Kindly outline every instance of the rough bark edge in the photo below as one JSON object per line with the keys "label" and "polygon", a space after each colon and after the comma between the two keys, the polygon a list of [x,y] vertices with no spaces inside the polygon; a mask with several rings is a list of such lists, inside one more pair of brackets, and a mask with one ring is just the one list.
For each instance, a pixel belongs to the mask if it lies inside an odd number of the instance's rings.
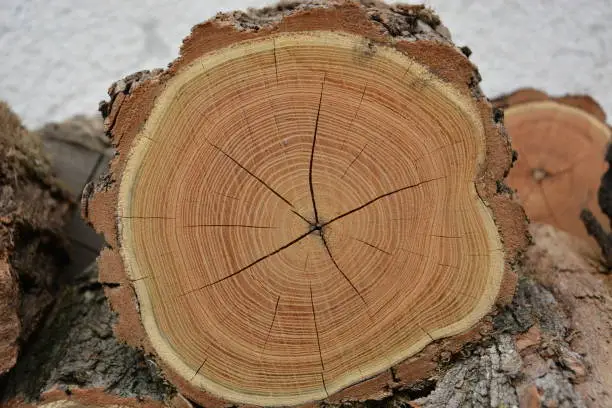
{"label": "rough bark edge", "polygon": [[115,403],[135,408],[168,406],[179,397],[175,389],[161,377],[157,366],[146,358],[143,352],[121,342],[112,334],[116,316],[110,309],[104,292],[106,288],[98,282],[97,267],[86,269],[65,283],[52,310],[37,333],[36,340],[31,342],[20,357],[15,367],[0,382],[0,406],[13,403],[19,406],[37,406],[54,401],[76,401],[88,405],[107,405]]}
{"label": "rough bark edge", "polygon": [[[106,238],[111,248],[105,249],[100,258],[101,282],[118,284],[110,298],[112,306],[121,315],[115,332],[127,342],[155,354],[140,321],[134,289],[126,277],[119,252],[118,231],[116,213],[119,184],[133,139],[148,116],[157,97],[169,79],[196,58],[208,52],[242,41],[280,32],[292,32],[310,29],[341,31],[363,36],[375,44],[392,46],[429,68],[434,74],[474,100],[482,119],[486,138],[487,159],[475,178],[478,194],[491,210],[506,250],[505,272],[497,303],[500,307],[511,301],[516,283],[516,270],[527,242],[526,218],[521,207],[512,201],[510,193],[502,182],[512,163],[511,149],[498,112],[493,110],[479,88],[480,76],[476,68],[467,58],[468,48],[455,48],[450,41],[448,32],[433,12],[421,6],[388,6],[377,1],[354,2],[338,0],[327,2],[290,2],[258,11],[218,14],[214,19],[194,27],[191,34],[184,40],[180,57],[171,64],[168,70],[142,71],[112,85],[109,90],[110,102],[103,102],[100,107],[105,120],[105,129],[118,151],[107,175],[86,190],[82,204],[82,212]],[[466,341],[476,341],[492,327],[489,316],[467,333],[432,343],[415,356],[382,373],[337,393],[329,400],[358,400],[381,399],[419,379],[426,378],[437,366],[438,355],[445,350],[458,351]],[[165,367],[166,377],[186,395],[210,408],[231,404],[194,387]],[[423,369],[417,376],[411,371],[412,366]]]}
{"label": "rough bark edge", "polygon": [[42,395],[40,401],[36,403],[28,402],[21,398],[16,398],[8,402],[3,406],[6,408],[37,408],[44,407],[44,404],[56,402],[72,402],[84,405],[84,407],[99,408],[107,407],[112,408],[193,408],[192,404],[178,393],[172,400],[163,403],[149,398],[144,398],[140,400],[118,396],[110,395],[100,388],[98,389],[72,389],[69,397],[64,390],[55,389],[47,392]]}
{"label": "rough bark edge", "polygon": [[0,336],[0,376],[15,365],[17,357],[52,305],[62,277],[62,266],[67,263],[67,242],[62,231],[74,206],[74,200],[52,173],[50,163],[43,151],[41,140],[23,126],[20,119],[5,102],[0,101],[0,280],[0,310],[1,329]]}

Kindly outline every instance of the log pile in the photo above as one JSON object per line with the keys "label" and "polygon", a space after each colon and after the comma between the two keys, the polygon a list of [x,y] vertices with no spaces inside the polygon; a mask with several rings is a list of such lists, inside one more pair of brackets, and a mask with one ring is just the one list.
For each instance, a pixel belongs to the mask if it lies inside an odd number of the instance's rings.
{"label": "log pile", "polygon": [[[53,290],[44,285],[32,299],[40,300],[39,324],[21,337],[26,344],[15,366],[18,308],[16,278],[0,284],[0,306],[12,313],[0,314],[1,340],[10,339],[0,361],[7,372],[0,379],[0,405],[15,408],[167,407],[171,408],[281,406],[434,408],[449,407],[612,407],[612,354],[608,351],[612,328],[612,276],[604,274],[578,215],[586,206],[601,223],[609,224],[594,198],[604,169],[603,154],[609,133],[603,112],[592,99],[577,97],[553,98],[534,90],[519,92],[490,103],[479,89],[480,75],[469,59],[469,49],[456,47],[437,15],[423,6],[389,5],[374,0],[285,2],[273,7],[223,14],[194,27],[169,69],[139,72],[111,85],[108,101],[100,104],[106,134],[117,151],[107,170],[84,189],[81,212],[107,241],[96,266],[57,279],[63,249],[53,246],[51,263],[40,230],[57,238],[71,204],[38,156],[25,154],[18,171],[0,168],[0,189],[7,185],[22,198],[36,190],[44,199],[20,201],[48,206],[36,211],[11,211],[6,235],[0,237],[12,269],[43,272]],[[9,240],[23,223],[38,233],[28,256],[11,255],[29,246]],[[82,133],[62,129],[58,137],[82,146]],[[503,115],[519,158],[511,172],[513,155]],[[512,188],[517,190],[533,222],[530,226]],[[11,115],[13,134],[28,134]],[[1,153],[9,157],[18,145],[4,143]],[[583,153],[577,162],[561,146]]]}

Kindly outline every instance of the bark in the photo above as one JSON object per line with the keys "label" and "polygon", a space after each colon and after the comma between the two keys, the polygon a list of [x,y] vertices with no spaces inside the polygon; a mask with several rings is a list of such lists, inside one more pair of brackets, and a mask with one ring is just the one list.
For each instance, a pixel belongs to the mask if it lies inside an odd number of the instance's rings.
{"label": "bark", "polygon": [[147,358],[142,351],[130,347],[117,340],[113,333],[113,326],[116,317],[109,308],[104,291],[113,291],[112,287],[105,287],[97,281],[97,267],[90,267],[65,284],[58,296],[55,306],[36,335],[36,339],[27,348],[15,367],[2,382],[0,394],[0,405],[19,406],[41,405],[53,401],[75,401],[87,406],[95,404],[129,406],[170,406],[177,403],[171,401],[176,397],[174,389],[159,376],[159,371],[154,362]]}
{"label": "bark", "polygon": [[[37,301],[46,303],[48,311],[25,345],[15,367],[0,379],[0,406],[57,406],[170,407],[185,407],[190,406],[175,394],[173,388],[157,375],[157,369],[141,350],[131,348],[115,339],[112,328],[116,317],[109,309],[104,290],[113,293],[112,285],[106,287],[98,282],[96,267],[79,267],[85,262],[92,263],[99,250],[99,238],[84,225],[77,212],[64,232],[72,244],[69,248],[70,264],[61,266],[61,279],[54,283],[53,303],[49,303],[43,293]],[[96,177],[100,167],[108,157],[108,141],[103,134],[101,118],[75,117],[60,123],[47,124],[34,133],[41,138],[45,148],[50,154],[51,162],[44,161],[46,175],[51,170],[59,176],[58,182],[78,196],[85,183]],[[32,265],[23,265],[24,270],[36,272]],[[18,295],[18,287],[1,286],[16,291],[11,296]],[[41,251],[32,254],[34,259],[45,254]],[[43,270],[47,278],[53,278],[49,270]],[[12,299],[3,293],[1,299]]]}
{"label": "bark", "polygon": [[18,118],[5,104],[0,102],[0,375],[13,366],[21,348],[41,322],[51,305],[59,287],[63,268],[67,262],[66,242],[62,231],[74,203],[51,174],[49,162],[41,151],[40,141],[23,127]]}

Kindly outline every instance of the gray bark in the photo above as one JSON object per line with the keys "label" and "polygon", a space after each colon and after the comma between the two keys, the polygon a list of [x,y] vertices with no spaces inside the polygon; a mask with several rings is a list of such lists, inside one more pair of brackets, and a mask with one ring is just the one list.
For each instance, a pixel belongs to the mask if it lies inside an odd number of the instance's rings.
{"label": "gray bark", "polygon": [[104,294],[104,288],[97,280],[97,267],[87,269],[65,286],[44,325],[36,334],[36,339],[20,358],[16,366],[6,377],[0,387],[0,402],[5,403],[16,398],[22,398],[27,402],[36,402],[42,394],[54,388],[62,389],[69,395],[72,389],[102,388],[108,394],[125,397],[146,398],[161,401],[171,398],[174,394],[173,388],[162,379],[156,366],[140,351],[119,342],[113,335],[113,325],[116,316],[111,312]]}

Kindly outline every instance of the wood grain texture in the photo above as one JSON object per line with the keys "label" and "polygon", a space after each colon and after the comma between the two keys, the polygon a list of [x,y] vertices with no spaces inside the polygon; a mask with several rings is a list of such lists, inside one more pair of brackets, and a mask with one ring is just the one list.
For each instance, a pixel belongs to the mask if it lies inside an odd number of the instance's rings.
{"label": "wood grain texture", "polygon": [[[107,178],[93,188],[82,209],[111,245],[101,260],[101,280],[118,284],[123,295],[112,302],[122,318],[117,328],[128,341],[156,353],[169,378],[184,394],[205,405],[227,402],[261,405],[294,405],[327,398],[350,385],[349,397],[368,389],[371,394],[394,386],[388,369],[411,357],[430,361],[440,349],[427,344],[478,329],[480,320],[492,311],[496,302],[507,302],[514,290],[513,268],[526,240],[524,214],[497,188],[510,163],[509,146],[478,88],[474,67],[447,39],[432,29],[420,39],[417,21],[440,25],[427,9],[405,6],[395,9],[373,2],[311,2],[267,20],[256,31],[244,21],[262,16],[224,15],[197,27],[184,43],[181,56],[168,71],[138,74],[111,89],[111,102],[104,106],[107,128],[119,153]],[[394,18],[404,23],[393,39]],[[133,292],[139,304],[139,313],[134,313]],[[459,61],[452,70],[443,61]],[[455,337],[458,345],[471,336]]]}

